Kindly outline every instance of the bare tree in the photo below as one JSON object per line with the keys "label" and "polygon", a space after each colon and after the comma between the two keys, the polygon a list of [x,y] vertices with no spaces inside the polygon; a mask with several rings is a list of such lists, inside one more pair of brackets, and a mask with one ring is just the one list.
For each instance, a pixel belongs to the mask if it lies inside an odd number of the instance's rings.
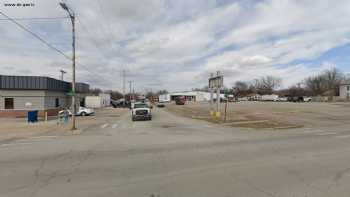
{"label": "bare tree", "polygon": [[327,91],[327,94],[331,96],[335,96],[339,94],[339,86],[341,82],[345,77],[343,73],[337,69],[335,68],[331,68],[333,69],[326,70],[320,74],[316,76],[312,76],[305,79],[304,83],[306,87],[314,96],[319,95],[325,94]]}
{"label": "bare tree", "polygon": [[282,79],[272,76],[265,76],[258,79],[254,79],[251,83],[251,89],[253,89],[254,88],[257,93],[262,94],[272,94],[274,90],[275,90],[281,86],[282,80]]}
{"label": "bare tree", "polygon": [[245,82],[241,81],[236,81],[234,85],[232,89],[233,89],[233,93],[236,94],[234,95],[239,97],[246,96],[248,93],[249,95],[249,84]]}
{"label": "bare tree", "polygon": [[89,94],[97,96],[101,93],[104,92],[99,88],[91,88],[93,89],[89,89]]}
{"label": "bare tree", "polygon": [[111,99],[116,100],[123,98],[123,94],[118,91],[112,90],[108,90],[104,92],[107,93],[111,95]]}
{"label": "bare tree", "polygon": [[160,90],[155,93],[157,95],[168,94],[168,91],[166,90]]}

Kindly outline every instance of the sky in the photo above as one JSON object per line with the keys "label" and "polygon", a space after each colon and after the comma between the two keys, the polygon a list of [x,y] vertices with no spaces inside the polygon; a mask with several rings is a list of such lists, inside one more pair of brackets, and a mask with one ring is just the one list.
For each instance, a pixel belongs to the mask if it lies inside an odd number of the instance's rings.
{"label": "sky", "polygon": [[[289,87],[301,81],[306,77],[315,75],[326,69],[335,67],[349,74],[350,46],[350,0],[344,0],[174,0],[63,0],[76,14],[76,50],[77,62],[76,71],[77,81],[89,83],[92,87],[123,91],[123,69],[126,74],[126,81],[134,81],[136,91],[144,91],[166,89],[170,91],[188,90],[207,86],[209,74],[219,70],[224,76],[224,85],[231,88],[235,81],[249,81],[267,75],[283,78],[283,87]],[[71,61],[47,46],[11,22],[0,16],[0,75],[32,75],[59,78],[61,69],[66,70],[65,80],[71,80]],[[53,20],[16,20],[21,24],[69,56],[72,54],[71,21],[66,18]],[[68,15],[59,5],[60,0],[0,0],[0,11],[13,18],[58,17],[64,17]],[[4,6],[8,3],[24,3],[31,3],[31,6]]]}

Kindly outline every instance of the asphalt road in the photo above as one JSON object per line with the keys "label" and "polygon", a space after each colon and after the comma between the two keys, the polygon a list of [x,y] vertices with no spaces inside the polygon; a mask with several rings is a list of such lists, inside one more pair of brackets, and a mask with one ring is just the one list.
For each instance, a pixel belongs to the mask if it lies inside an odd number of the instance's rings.
{"label": "asphalt road", "polygon": [[89,128],[78,135],[70,136],[42,136],[0,143],[0,197],[7,197],[110,197],[115,196],[146,197],[247,197],[269,196],[276,197],[327,197],[331,196],[348,197],[350,193],[350,136],[349,125],[314,130],[309,128],[275,131],[260,131],[219,127],[210,123],[178,117],[156,108],[153,112],[154,117],[152,121],[144,121],[132,122],[129,113],[113,121],[109,120],[98,126]]}

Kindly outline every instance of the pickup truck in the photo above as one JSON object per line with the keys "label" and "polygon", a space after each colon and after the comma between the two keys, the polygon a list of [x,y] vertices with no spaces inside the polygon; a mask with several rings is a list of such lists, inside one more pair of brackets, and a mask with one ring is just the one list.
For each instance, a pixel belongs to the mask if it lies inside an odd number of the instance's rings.
{"label": "pickup truck", "polygon": [[152,116],[150,107],[147,104],[140,102],[136,103],[134,103],[133,102],[131,111],[132,113],[132,121],[141,120],[152,120]]}

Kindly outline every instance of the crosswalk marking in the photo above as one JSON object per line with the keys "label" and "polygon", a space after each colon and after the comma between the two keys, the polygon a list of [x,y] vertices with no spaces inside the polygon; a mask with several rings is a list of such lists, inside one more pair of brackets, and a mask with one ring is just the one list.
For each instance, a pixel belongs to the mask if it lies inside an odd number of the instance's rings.
{"label": "crosswalk marking", "polygon": [[108,123],[101,125],[102,130],[103,129],[107,127],[108,125]]}
{"label": "crosswalk marking", "polygon": [[35,139],[48,138],[56,138],[59,136],[36,136],[34,137],[30,137],[30,139]]}
{"label": "crosswalk marking", "polygon": [[332,132],[326,132],[322,133],[316,134],[321,136],[328,135],[334,135],[338,133]]}
{"label": "crosswalk marking", "polygon": [[315,133],[321,133],[325,131],[321,130],[315,130],[307,129],[309,130],[304,130],[304,133],[312,133],[310,134]]}
{"label": "crosswalk marking", "polygon": [[10,143],[8,144],[1,144],[1,147],[5,147],[19,145],[28,145],[33,143]]}
{"label": "crosswalk marking", "polygon": [[339,136],[334,136],[337,138],[350,138],[350,135],[341,135]]}

